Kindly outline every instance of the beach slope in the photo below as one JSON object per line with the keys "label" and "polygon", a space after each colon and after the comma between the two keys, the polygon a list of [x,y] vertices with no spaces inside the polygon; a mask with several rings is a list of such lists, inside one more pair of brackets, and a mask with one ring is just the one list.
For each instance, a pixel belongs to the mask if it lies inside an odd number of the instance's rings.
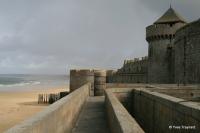
{"label": "beach slope", "polygon": [[55,88],[43,89],[24,91],[13,92],[15,91],[4,92],[6,91],[0,92],[0,132],[6,131],[6,130],[15,125],[32,116],[44,109],[44,108],[48,106],[48,104],[37,104],[38,94],[46,93],[44,94],[51,93],[57,93],[61,91],[66,91],[66,87],[57,87]]}

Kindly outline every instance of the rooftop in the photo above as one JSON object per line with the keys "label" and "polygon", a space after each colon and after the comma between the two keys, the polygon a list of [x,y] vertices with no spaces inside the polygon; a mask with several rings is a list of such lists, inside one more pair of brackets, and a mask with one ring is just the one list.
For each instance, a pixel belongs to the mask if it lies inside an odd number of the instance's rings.
{"label": "rooftop", "polygon": [[181,17],[171,6],[164,14],[164,15],[159,18],[155,23],[154,21],[154,24],[158,24],[171,23],[176,23],[181,22],[182,23],[186,23],[186,22],[183,17]]}

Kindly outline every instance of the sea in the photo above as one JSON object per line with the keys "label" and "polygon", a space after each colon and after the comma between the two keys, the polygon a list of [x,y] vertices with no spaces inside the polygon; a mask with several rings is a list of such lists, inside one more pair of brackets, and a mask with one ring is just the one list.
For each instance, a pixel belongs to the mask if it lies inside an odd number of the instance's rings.
{"label": "sea", "polygon": [[69,84],[69,75],[41,75],[23,74],[0,74],[0,91],[15,91],[26,90],[43,89],[47,89],[51,87],[51,88],[56,87],[66,86],[66,88]]}

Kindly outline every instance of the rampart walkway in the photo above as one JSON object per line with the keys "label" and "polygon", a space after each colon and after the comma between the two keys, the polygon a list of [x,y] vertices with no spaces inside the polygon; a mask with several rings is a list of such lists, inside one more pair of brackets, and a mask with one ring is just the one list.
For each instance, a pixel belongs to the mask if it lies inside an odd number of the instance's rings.
{"label": "rampart walkway", "polygon": [[101,96],[102,97],[89,97],[86,102],[81,113],[80,114],[75,127],[74,128],[72,132],[75,133],[109,133],[108,124],[106,119],[106,115],[104,101],[105,98]]}

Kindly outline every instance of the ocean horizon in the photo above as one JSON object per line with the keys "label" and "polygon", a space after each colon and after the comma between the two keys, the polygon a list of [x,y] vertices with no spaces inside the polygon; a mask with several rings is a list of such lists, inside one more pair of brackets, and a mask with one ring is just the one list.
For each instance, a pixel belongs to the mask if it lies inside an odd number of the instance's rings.
{"label": "ocean horizon", "polygon": [[42,75],[36,74],[0,74],[0,91],[12,91],[27,90],[31,90],[40,88],[44,89],[52,87],[64,86],[68,86],[69,82],[69,75],[60,75],[58,74],[54,75],[40,74]]}

